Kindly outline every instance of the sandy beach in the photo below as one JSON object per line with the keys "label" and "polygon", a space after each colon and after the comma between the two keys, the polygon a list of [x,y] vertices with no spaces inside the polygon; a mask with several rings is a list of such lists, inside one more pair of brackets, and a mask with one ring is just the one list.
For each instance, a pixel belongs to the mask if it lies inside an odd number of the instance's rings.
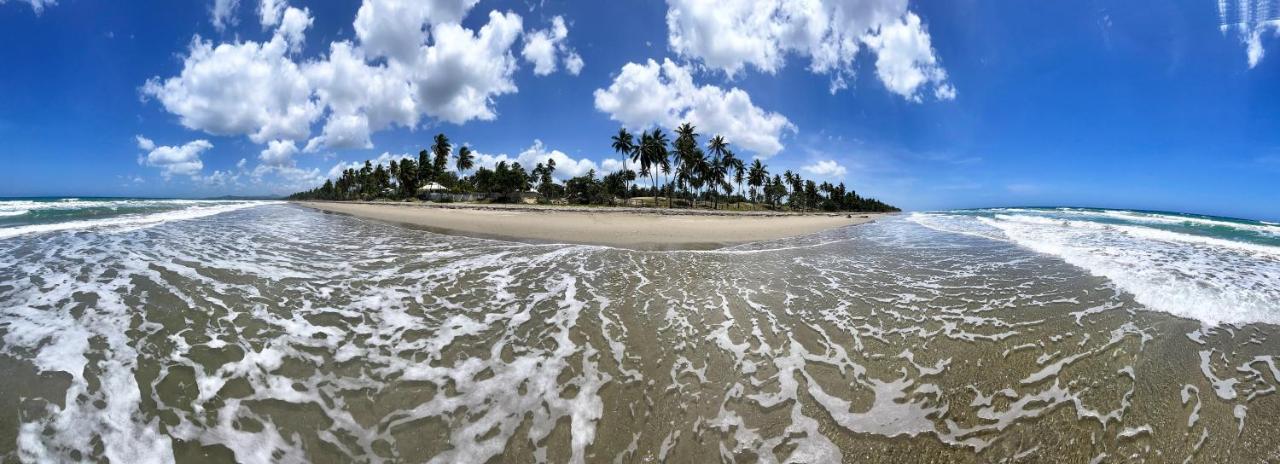
{"label": "sandy beach", "polygon": [[808,234],[833,228],[870,222],[884,215],[871,213],[815,213],[811,214],[673,210],[634,208],[600,208],[517,205],[484,205],[397,203],[297,202],[302,205],[325,211],[419,227],[436,232],[537,243],[567,243],[600,245],[643,250],[688,249],[712,249],[736,244]]}

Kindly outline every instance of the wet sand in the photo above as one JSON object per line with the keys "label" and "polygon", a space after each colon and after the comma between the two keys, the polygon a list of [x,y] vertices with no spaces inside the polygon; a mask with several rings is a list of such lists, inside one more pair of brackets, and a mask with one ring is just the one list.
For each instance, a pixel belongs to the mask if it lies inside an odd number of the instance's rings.
{"label": "wet sand", "polygon": [[564,243],[602,245],[640,250],[713,249],[736,244],[804,235],[839,227],[870,222],[884,215],[871,213],[816,213],[812,214],[673,210],[626,208],[555,207],[524,205],[478,205],[399,203],[311,202],[299,202],[298,204],[325,211],[409,225],[443,233],[538,243]]}
{"label": "wet sand", "polygon": [[640,252],[612,247],[536,246],[424,233],[389,223],[292,205],[272,204],[143,228],[28,234],[0,242],[0,343],[0,462],[689,462],[923,463],[1274,462],[1280,454],[1273,432],[1280,429],[1280,343],[1275,324],[1212,325],[1150,309],[1108,279],[1015,243],[926,227],[919,218],[885,217],[872,224],[707,252]]}

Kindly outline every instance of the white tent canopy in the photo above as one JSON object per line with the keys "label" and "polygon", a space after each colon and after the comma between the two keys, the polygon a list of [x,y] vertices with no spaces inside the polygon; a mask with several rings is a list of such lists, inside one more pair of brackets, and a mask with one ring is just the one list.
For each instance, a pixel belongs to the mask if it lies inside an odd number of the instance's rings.
{"label": "white tent canopy", "polygon": [[434,182],[430,182],[418,188],[418,192],[425,192],[446,191],[447,188],[438,183]]}

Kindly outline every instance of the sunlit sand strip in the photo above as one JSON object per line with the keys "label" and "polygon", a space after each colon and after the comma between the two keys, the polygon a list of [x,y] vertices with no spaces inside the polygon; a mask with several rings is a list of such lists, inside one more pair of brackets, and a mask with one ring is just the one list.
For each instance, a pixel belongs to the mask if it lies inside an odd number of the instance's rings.
{"label": "sunlit sand strip", "polygon": [[529,242],[600,245],[631,249],[656,250],[715,249],[730,245],[804,235],[840,227],[870,222],[883,215],[834,213],[757,215],[753,214],[665,214],[638,212],[632,209],[588,211],[580,209],[559,210],[551,208],[510,208],[488,209],[451,207],[443,208],[388,204],[313,202],[301,202],[305,206],[325,211],[426,228],[437,232]]}

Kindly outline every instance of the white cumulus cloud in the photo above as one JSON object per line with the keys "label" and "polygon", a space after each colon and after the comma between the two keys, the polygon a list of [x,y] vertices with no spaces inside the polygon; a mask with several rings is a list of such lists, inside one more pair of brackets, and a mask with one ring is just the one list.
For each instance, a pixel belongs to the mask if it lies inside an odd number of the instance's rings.
{"label": "white cumulus cloud", "polygon": [[748,66],[772,74],[784,66],[789,54],[808,58],[811,72],[830,75],[832,93],[847,86],[846,79],[853,75],[855,59],[864,48],[877,57],[877,74],[890,90],[918,102],[921,91],[932,88],[935,98],[953,99],[956,91],[948,82],[931,45],[931,38],[916,15],[907,9],[907,0],[718,0],[713,2],[701,0],[668,0],[667,22],[669,46],[676,53],[733,76]]}
{"label": "white cumulus cloud", "polygon": [[181,74],[167,79],[151,78],[143,87],[142,94],[155,98],[171,113],[177,115],[183,126],[217,135],[246,135],[257,144],[276,139],[303,139],[309,134],[311,123],[321,115],[321,108],[311,99],[312,89],[298,65],[287,57],[289,45],[283,35],[277,33],[271,41],[264,43],[248,42],[213,45],[197,36],[192,43]]}
{"label": "white cumulus cloud", "polygon": [[168,179],[175,175],[185,175],[196,176],[203,168],[203,163],[200,158],[200,154],[214,147],[208,140],[201,139],[192,141],[180,146],[156,146],[152,141],[141,136],[137,136],[138,145],[140,149],[150,151],[139,158],[139,163],[148,166],[160,168],[162,177]]}
{"label": "white cumulus cloud", "polygon": [[283,0],[261,0],[258,10],[261,25],[265,28],[272,27],[278,24],[287,2]]}
{"label": "white cumulus cloud", "polygon": [[420,118],[412,82],[405,79],[399,72],[388,65],[369,65],[361,49],[348,42],[332,43],[328,59],[309,63],[304,68],[304,73],[313,87],[318,101],[329,108],[330,114],[321,135],[308,142],[307,151],[313,151],[319,147],[338,148],[367,148],[372,146],[369,136],[372,132],[396,125],[410,128],[415,126]]}
{"label": "white cumulus cloud", "polygon": [[289,51],[295,53],[301,51],[304,39],[305,30],[312,26],[313,20],[308,9],[300,9],[292,7],[288,7],[284,11],[277,30],[277,34],[283,37],[289,45]]}
{"label": "white cumulus cloud", "polygon": [[889,90],[913,101],[922,101],[918,90],[932,84],[935,98],[942,100],[954,99],[956,91],[953,86],[946,81],[946,73],[938,64],[930,44],[930,36],[921,26],[919,17],[909,12],[902,18],[882,25],[878,32],[865,36],[864,40],[867,45],[876,55],[876,74]]}
{"label": "white cumulus cloud", "polygon": [[[522,17],[512,12],[489,11],[486,21],[473,30],[460,24],[479,0],[363,0],[353,23],[356,40],[329,43],[328,55],[306,59],[297,56],[314,21],[309,10],[289,6],[286,0],[260,0],[257,10],[263,28],[275,28],[269,41],[217,43],[194,36],[178,76],[149,79],[141,89],[142,96],[155,99],[185,127],[216,135],[243,135],[258,144],[276,143],[263,151],[262,162],[279,159],[274,152],[285,142],[309,152],[325,149],[372,148],[371,134],[393,127],[416,128],[424,117],[457,124],[496,118],[495,97],[517,91],[513,76],[519,64],[514,54],[515,44],[524,33]],[[532,43],[546,40],[552,54],[550,64],[542,57],[531,59],[537,75],[560,66],[572,73],[580,71],[583,60],[565,44],[568,32],[564,17],[554,17],[549,30],[532,32]],[[237,2],[215,4],[216,11],[234,11]],[[214,15],[221,24],[235,15]]]}
{"label": "white cumulus cloud", "polygon": [[748,93],[738,88],[724,89],[711,85],[698,86],[694,84],[690,70],[669,60],[659,64],[651,59],[644,64],[629,63],[624,66],[608,88],[595,90],[594,96],[596,109],[609,114],[610,118],[638,131],[655,125],[670,130],[683,122],[694,124],[702,134],[711,135],[716,134],[723,135],[736,148],[744,148],[761,157],[770,157],[783,149],[781,139],[785,132],[795,132],[796,128],[788,119],[780,114],[763,110],[753,104]]}
{"label": "white cumulus cloud", "polygon": [[155,145],[153,141],[147,138],[140,135],[136,135],[135,138],[139,149],[145,151],[150,151],[155,149]]}
{"label": "white cumulus cloud", "polygon": [[801,167],[801,170],[813,176],[822,178],[835,179],[841,179],[847,174],[847,169],[843,166],[833,160],[821,160],[811,164]]}
{"label": "white cumulus cloud", "polygon": [[210,11],[212,25],[219,31],[223,31],[228,26],[234,26],[236,23],[235,10],[238,8],[239,0],[215,0]]}
{"label": "white cumulus cloud", "polygon": [[260,164],[248,173],[254,183],[267,190],[281,194],[290,193],[313,188],[324,182],[325,178],[318,169],[306,169],[291,165],[270,165]]}
{"label": "white cumulus cloud", "polygon": [[534,64],[534,74],[539,75],[548,75],[556,71],[559,61],[563,61],[566,71],[573,75],[577,75],[584,64],[580,56],[566,44],[568,29],[562,16],[555,16],[552,20],[552,27],[548,30],[538,30],[526,34],[523,49],[521,53],[525,60]]}
{"label": "white cumulus cloud", "polygon": [[496,155],[481,153],[476,153],[476,167],[484,167],[492,169],[498,163],[504,161],[509,164],[518,162],[525,171],[530,171],[539,163],[546,164],[548,160],[553,160],[555,164],[554,178],[560,180],[583,175],[594,169],[598,177],[616,169],[622,164],[619,160],[607,159],[602,162],[604,169],[597,163],[587,158],[574,158],[559,150],[548,149],[541,140],[535,139],[532,145],[513,157],[503,153]]}
{"label": "white cumulus cloud", "polygon": [[[348,169],[360,170],[364,165],[364,161],[354,161],[350,162],[339,162],[329,169],[327,174],[327,178],[333,179],[341,176],[342,172]],[[385,167],[389,166],[390,161],[394,160],[399,161],[405,159],[417,159],[416,155],[404,154],[393,154],[385,152],[376,158],[369,160],[373,166],[382,165]]]}
{"label": "white cumulus cloud", "polygon": [[354,22],[355,35],[372,56],[390,58],[406,64],[414,63],[420,57],[419,50],[428,37],[429,26],[447,23],[459,23],[479,0],[363,0]]}
{"label": "white cumulus cloud", "polygon": [[605,174],[621,170],[624,166],[623,161],[619,159],[609,158],[601,161],[600,166],[602,170],[602,174]]}
{"label": "white cumulus cloud", "polygon": [[241,176],[240,173],[223,170],[216,170],[207,175],[193,175],[192,180],[204,187],[209,188],[224,188],[229,186],[238,185]]}
{"label": "white cumulus cloud", "polygon": [[423,49],[423,56],[415,73],[419,101],[427,115],[460,125],[472,119],[491,120],[497,117],[492,104],[495,96],[515,92],[517,88],[511,78],[518,64],[509,50],[522,31],[522,19],[516,13],[491,11],[488,22],[478,32],[467,29],[456,23],[439,24],[432,28],[434,44]]}
{"label": "white cumulus cloud", "polygon": [[275,140],[269,142],[266,148],[259,154],[259,159],[263,165],[282,166],[293,165],[292,156],[298,152],[295,142],[282,140]]}

